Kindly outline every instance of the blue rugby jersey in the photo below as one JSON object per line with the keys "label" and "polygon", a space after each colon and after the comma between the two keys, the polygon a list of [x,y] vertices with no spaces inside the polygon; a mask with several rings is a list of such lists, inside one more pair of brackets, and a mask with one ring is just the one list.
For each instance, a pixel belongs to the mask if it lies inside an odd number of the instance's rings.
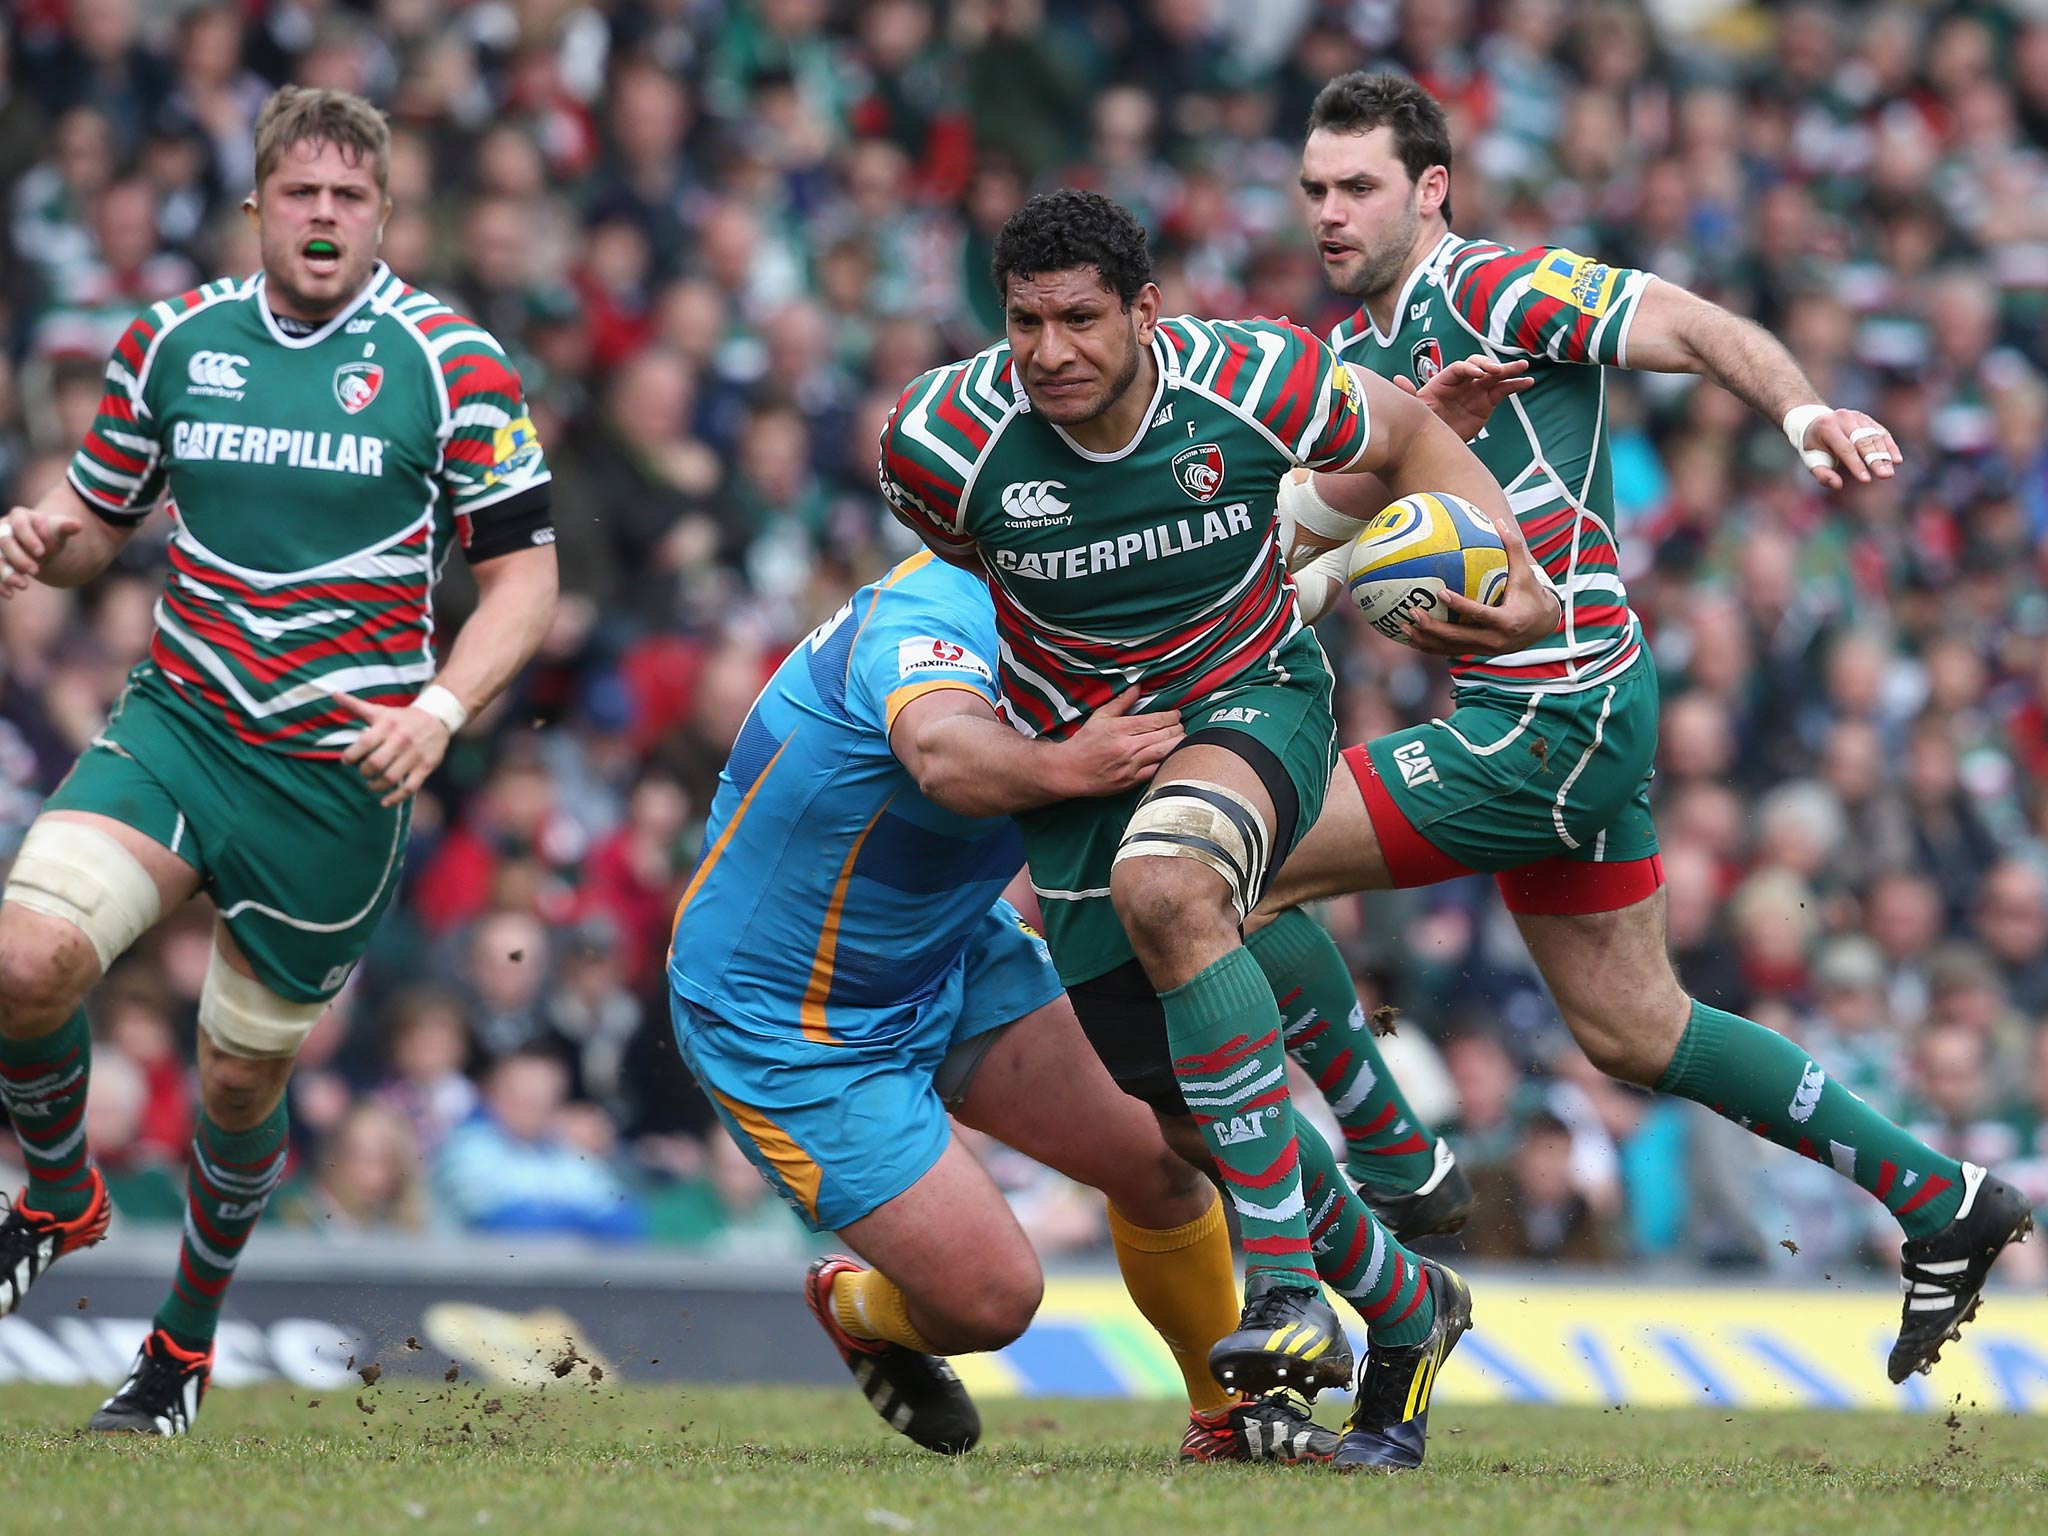
{"label": "blue rugby jersey", "polygon": [[923,552],[861,590],[784,661],[752,706],[723,770],[706,831],[707,851],[679,904],[667,973],[680,996],[735,1027],[848,1044],[883,1043],[915,1027],[978,924],[1023,862],[1021,840],[1009,818],[963,818],[928,801],[889,746],[888,729],[909,701],[936,689],[966,689],[995,704],[997,642],[992,602],[982,581]]}

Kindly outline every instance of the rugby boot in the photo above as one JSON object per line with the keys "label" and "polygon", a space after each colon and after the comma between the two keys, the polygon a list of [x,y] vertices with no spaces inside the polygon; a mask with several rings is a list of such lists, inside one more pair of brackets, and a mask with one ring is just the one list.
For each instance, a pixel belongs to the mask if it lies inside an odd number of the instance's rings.
{"label": "rugby boot", "polygon": [[1362,1181],[1356,1181],[1360,1196],[1382,1223],[1404,1245],[1432,1235],[1457,1233],[1464,1228],[1475,1200],[1471,1184],[1445,1141],[1439,1137],[1434,1144],[1432,1172],[1418,1188],[1405,1192],[1391,1192]]}
{"label": "rugby boot", "polygon": [[126,1382],[91,1418],[87,1427],[91,1432],[144,1434],[170,1437],[188,1434],[209,1384],[213,1350],[193,1351],[176,1344],[162,1328],[153,1330],[140,1348]]}
{"label": "rugby boot", "polygon": [[113,1210],[105,1182],[97,1167],[89,1170],[92,1188],[91,1199],[85,1213],[65,1220],[29,1206],[27,1190],[15,1198],[0,1226],[0,1317],[17,1309],[31,1285],[60,1257],[100,1242],[107,1234]]}
{"label": "rugby boot", "polygon": [[1289,1465],[1327,1463],[1339,1449],[1340,1436],[1312,1421],[1307,1399],[1295,1391],[1285,1389],[1256,1398],[1245,1398],[1209,1413],[1193,1412],[1179,1455],[1184,1462],[1241,1461],[1271,1461]]}
{"label": "rugby boot", "polygon": [[1207,1359],[1212,1376],[1227,1390],[1261,1397],[1283,1387],[1307,1394],[1325,1386],[1341,1386],[1349,1383],[1354,1364],[1353,1352],[1339,1321],[1317,1285],[1298,1283],[1271,1271],[1259,1271],[1247,1279],[1245,1304],[1238,1328],[1214,1344]]}
{"label": "rugby boot", "polygon": [[1468,1287],[1457,1273],[1434,1259],[1419,1259],[1436,1306],[1431,1332],[1416,1344],[1399,1347],[1372,1346],[1360,1372],[1358,1391],[1333,1465],[1345,1472],[1373,1469],[1398,1470],[1420,1467],[1424,1458],[1429,1404],[1439,1368],[1472,1324],[1472,1298]]}
{"label": "rugby boot", "polygon": [[805,1296],[811,1311],[848,1367],[865,1397],[887,1424],[925,1449],[952,1456],[972,1449],[981,1437],[978,1411],[958,1377],[944,1359],[887,1341],[856,1339],[840,1325],[831,1302],[831,1288],[837,1275],[866,1268],[847,1255],[833,1255],[814,1260],[806,1273]]}
{"label": "rugby boot", "polygon": [[2008,1245],[2026,1240],[2035,1223],[2027,1199],[2016,1188],[1989,1174],[1985,1167],[1963,1162],[1964,1196],[1956,1215],[1941,1229],[1926,1237],[1901,1244],[1902,1287],[1905,1295],[1900,1333],[1887,1361],[1890,1381],[1902,1384],[1911,1374],[1929,1372],[1945,1344],[1960,1337],[1961,1330],[1977,1313],[1985,1280],[1995,1260]]}

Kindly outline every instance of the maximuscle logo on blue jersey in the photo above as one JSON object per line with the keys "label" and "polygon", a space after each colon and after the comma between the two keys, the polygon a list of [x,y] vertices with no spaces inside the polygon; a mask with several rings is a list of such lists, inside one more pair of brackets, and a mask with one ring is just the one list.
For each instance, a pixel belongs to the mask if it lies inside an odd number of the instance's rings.
{"label": "maximuscle logo on blue jersey", "polygon": [[[1960,1344],[1947,1348],[1933,1375],[1892,1387],[1883,1369],[1900,1317],[1897,1292],[1871,1288],[1724,1289],[1693,1286],[1548,1282],[1482,1271],[1471,1275],[1480,1319],[1443,1372],[1434,1395],[1435,1404],[1503,1403],[1937,1410],[1958,1397],[1988,1411],[2048,1412],[2048,1299],[1993,1290]],[[1025,1336],[998,1354],[955,1357],[953,1365],[976,1394],[1179,1397],[1184,1387],[1170,1357],[1114,1279],[1049,1278],[1040,1312]]]}

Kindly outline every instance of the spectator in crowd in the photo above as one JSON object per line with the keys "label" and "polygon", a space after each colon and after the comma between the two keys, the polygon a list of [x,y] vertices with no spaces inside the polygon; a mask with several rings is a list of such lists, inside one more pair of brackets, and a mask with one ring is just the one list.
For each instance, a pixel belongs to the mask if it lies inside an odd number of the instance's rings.
{"label": "spectator in crowd", "polygon": [[567,1117],[569,1074],[558,1055],[544,1047],[514,1049],[491,1066],[484,1077],[479,1110],[448,1137],[434,1163],[433,1176],[440,1207],[464,1230],[583,1237],[604,1241],[630,1240],[643,1235],[646,1217],[639,1200],[604,1160],[572,1138]]}
{"label": "spectator in crowd", "polygon": [[1479,1198],[1463,1239],[1466,1253],[1478,1259],[1604,1264],[1616,1256],[1587,1198],[1576,1186],[1573,1175],[1573,1131],[1560,1117],[1541,1109],[1522,1122],[1507,1166],[1474,1178]]}
{"label": "spectator in crowd", "polygon": [[461,997],[451,990],[427,984],[406,989],[386,1006],[391,1021],[386,1073],[375,1100],[403,1120],[423,1156],[433,1157],[452,1130],[469,1119],[477,1107],[477,1090],[466,1070],[471,1053],[470,1032]]}
{"label": "spectator in crowd", "polygon": [[403,1116],[380,1103],[367,1100],[354,1105],[328,1135],[313,1159],[312,1176],[304,1185],[288,1190],[277,1214],[286,1224],[310,1227],[324,1235],[346,1240],[366,1233],[419,1232],[425,1229],[428,1209],[421,1147]]}

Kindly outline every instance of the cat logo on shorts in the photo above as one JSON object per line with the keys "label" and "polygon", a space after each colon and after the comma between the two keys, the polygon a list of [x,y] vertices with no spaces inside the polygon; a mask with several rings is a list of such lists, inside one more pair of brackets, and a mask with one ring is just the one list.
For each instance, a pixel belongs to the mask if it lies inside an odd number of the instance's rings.
{"label": "cat logo on shorts", "polygon": [[1440,342],[1435,337],[1428,337],[1415,344],[1411,352],[1411,370],[1417,385],[1425,385],[1443,370],[1444,364]]}
{"label": "cat logo on shorts", "polygon": [[344,364],[336,369],[333,385],[337,401],[345,412],[352,415],[358,413],[372,403],[379,392],[384,375],[383,366],[370,362],[357,361]]}
{"label": "cat logo on shorts", "polygon": [[1210,502],[1222,487],[1225,471],[1224,459],[1219,445],[1212,442],[1199,444],[1182,450],[1172,461],[1172,469],[1177,482],[1188,495],[1199,502]]}
{"label": "cat logo on shorts", "polygon": [[1412,740],[1394,748],[1392,756],[1402,775],[1404,787],[1411,789],[1426,784],[1440,784],[1438,773],[1422,742]]}

